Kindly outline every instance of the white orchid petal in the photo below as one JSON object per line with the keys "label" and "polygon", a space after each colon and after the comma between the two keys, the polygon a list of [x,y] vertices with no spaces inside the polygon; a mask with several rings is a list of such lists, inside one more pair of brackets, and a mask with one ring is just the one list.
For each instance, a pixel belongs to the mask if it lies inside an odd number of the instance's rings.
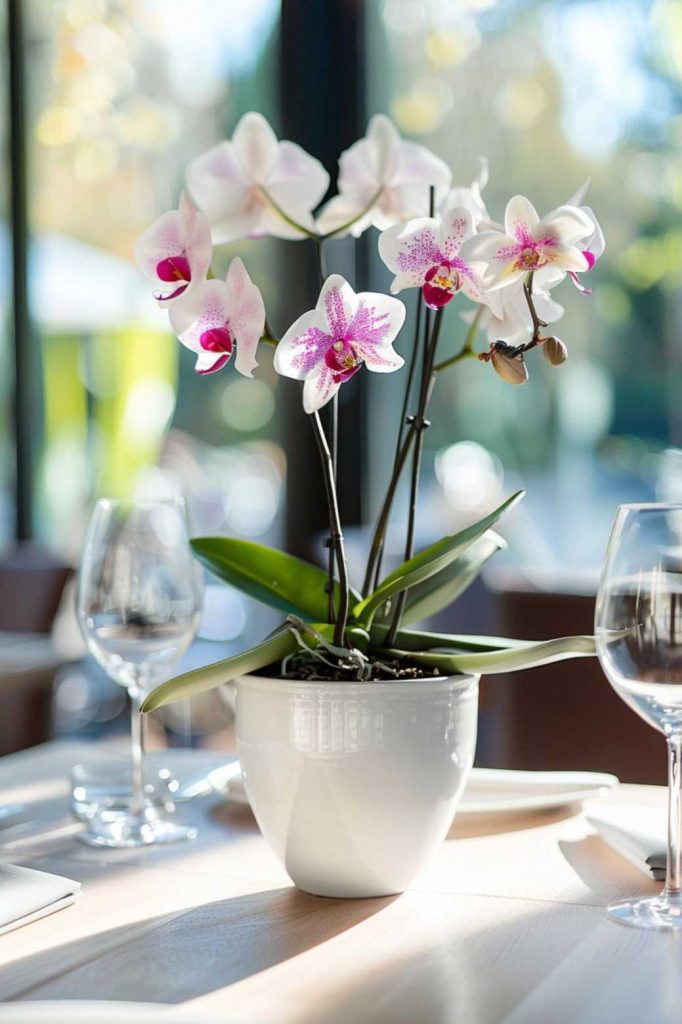
{"label": "white orchid petal", "polygon": [[555,267],[565,271],[581,273],[590,269],[589,264],[581,249],[574,247],[556,253],[553,257],[552,262]]}
{"label": "white orchid petal", "polygon": [[509,263],[498,270],[490,277],[484,278],[484,286],[488,295],[498,289],[507,288],[523,280],[527,274],[527,270],[523,268],[515,268],[513,263]]}
{"label": "white orchid petal", "polygon": [[401,272],[396,274],[390,286],[391,294],[395,295],[406,289],[413,288],[421,288],[424,282],[424,275],[417,272]]}
{"label": "white orchid petal", "polygon": [[423,182],[427,187],[432,186],[444,193],[450,188],[452,177],[451,171],[445,162],[435,155],[425,146],[412,142],[403,140],[399,152],[398,164],[393,175],[392,184],[396,186],[417,181]]}
{"label": "white orchid petal", "polygon": [[464,241],[458,255],[468,263],[483,263],[488,264],[494,261],[497,265],[507,263],[505,259],[497,259],[497,254],[517,244],[514,238],[496,231],[489,231],[476,234]]}
{"label": "white orchid petal", "polygon": [[565,205],[570,206],[581,207],[584,205],[584,201],[591,184],[591,177],[588,177],[582,185],[578,189],[571,198],[567,200]]}
{"label": "white orchid petal", "polygon": [[156,283],[160,282],[157,271],[158,263],[163,259],[177,254],[183,250],[185,243],[182,217],[178,211],[173,210],[165,213],[140,235],[134,244],[134,257],[145,276]]}
{"label": "white orchid petal", "polygon": [[534,238],[540,240],[546,237],[557,239],[563,246],[570,247],[587,238],[594,230],[594,223],[587,214],[575,207],[563,206],[552,211],[539,221],[533,232]]}
{"label": "white orchid petal", "polygon": [[505,233],[518,241],[518,233],[523,232],[534,234],[534,230],[540,219],[538,214],[531,202],[525,197],[521,195],[516,195],[509,200],[505,213]]}
{"label": "white orchid petal", "polygon": [[581,208],[591,220],[593,224],[593,232],[581,248],[590,251],[596,262],[602,256],[605,249],[605,237],[602,228],[593,211],[590,207],[584,206]]}
{"label": "white orchid petal", "polygon": [[472,213],[461,205],[446,211],[443,215],[439,233],[439,246],[442,252],[448,259],[452,259],[458,255],[465,240],[473,236],[475,230]]}
{"label": "white orchid petal", "polygon": [[170,323],[174,332],[184,346],[195,352],[202,352],[200,340],[201,336],[205,331],[223,327],[229,322],[230,316],[231,297],[229,289],[225,282],[218,280],[210,280],[201,283],[170,308],[169,315]]}
{"label": "white orchid petal", "polygon": [[267,181],[278,157],[278,143],[276,135],[266,119],[258,112],[249,112],[242,117],[235,128],[232,139],[236,155],[245,174],[250,180],[260,184]]}
{"label": "white orchid petal", "polygon": [[552,298],[548,293],[541,291],[537,292],[534,290],[533,295],[533,299],[536,311],[540,319],[549,324],[560,320],[564,313],[564,308]]}
{"label": "white orchid petal", "polygon": [[303,406],[306,413],[311,414],[317,411],[331,400],[341,387],[341,383],[334,381],[332,372],[324,363],[318,372],[306,378],[303,389]]}
{"label": "white orchid petal", "polygon": [[256,358],[257,346],[264,332],[265,320],[265,308],[261,292],[252,281],[240,257],[234,257],[228,270],[226,281],[227,286],[230,291],[230,323],[236,344],[235,369],[247,377],[253,377],[253,370],[258,364]]}
{"label": "white orchid petal", "polygon": [[372,169],[377,184],[387,181],[392,177],[395,172],[402,140],[396,127],[389,117],[382,114],[376,114],[370,119],[366,135],[366,139],[369,145],[368,153],[370,157]]}
{"label": "white orchid petal", "polygon": [[223,204],[226,199],[226,192],[236,190],[241,191],[249,186],[249,180],[240,165],[232,142],[223,141],[209,149],[191,162],[185,174],[190,194],[199,207],[205,210],[215,204]]}

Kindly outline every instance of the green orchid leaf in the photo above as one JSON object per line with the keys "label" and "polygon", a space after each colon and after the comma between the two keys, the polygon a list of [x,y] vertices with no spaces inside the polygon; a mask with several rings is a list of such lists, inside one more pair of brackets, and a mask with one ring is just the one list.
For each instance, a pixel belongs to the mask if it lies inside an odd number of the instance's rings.
{"label": "green orchid leaf", "polygon": [[[506,549],[506,542],[494,531],[488,530],[468,547],[448,566],[409,589],[401,621],[404,626],[428,618],[454,602],[478,576],[485,562],[498,551]],[[390,601],[376,613],[375,622],[387,623],[391,620],[392,602]]]}
{"label": "green orchid leaf", "polygon": [[[251,541],[224,537],[204,537],[191,540],[193,551],[202,564],[222,580],[254,598],[287,614],[293,613],[307,620],[325,622],[328,616],[328,598],[325,589],[328,574],[323,569],[288,554]],[[335,596],[338,604],[339,588],[335,582]],[[360,595],[353,591],[352,600],[359,600]]]}
{"label": "green orchid leaf", "polygon": [[[395,646],[406,652],[428,652],[452,649],[459,651],[480,652],[493,652],[501,650],[521,649],[538,642],[501,637],[460,634],[444,634],[427,631],[407,630],[399,630],[396,636]],[[382,648],[390,627],[374,622],[370,630],[371,645],[373,649]]]}
{"label": "green orchid leaf", "polygon": [[377,651],[380,656],[394,658],[407,658],[412,663],[437,668],[442,672],[455,674],[468,673],[487,675],[511,672],[548,664],[569,658],[593,656],[597,653],[594,636],[580,635],[539,642],[526,642],[524,646],[480,652],[443,653],[433,652],[411,652],[395,649]]}
{"label": "green orchid leaf", "polygon": [[384,579],[374,592],[358,603],[353,609],[353,616],[366,627],[370,626],[378,610],[392,596],[416,585],[442,571],[454,561],[460,554],[481,537],[496,523],[500,516],[514,506],[526,493],[520,490],[487,516],[456,534],[441,539],[401,565]]}
{"label": "green orchid leaf", "polygon": [[150,693],[143,703],[141,710],[146,713],[173,702],[202,693],[219,686],[235,678],[278,661],[295,651],[299,645],[292,631],[287,627],[278,631],[260,644],[244,652],[210,665],[199,668],[183,674],[159,686]]}

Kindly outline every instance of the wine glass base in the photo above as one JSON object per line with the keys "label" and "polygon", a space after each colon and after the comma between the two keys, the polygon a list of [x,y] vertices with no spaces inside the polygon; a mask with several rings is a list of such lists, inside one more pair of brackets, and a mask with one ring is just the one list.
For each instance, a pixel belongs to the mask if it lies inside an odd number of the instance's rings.
{"label": "wine glass base", "polygon": [[106,811],[92,817],[86,830],[78,835],[79,840],[89,846],[112,848],[136,848],[159,844],[173,843],[197,838],[198,831],[195,827],[182,825],[160,816],[155,808],[150,806],[139,814]]}
{"label": "wine glass base", "polygon": [[607,913],[614,920],[631,927],[655,930],[682,930],[682,896],[671,896],[663,893],[659,896],[621,901],[607,906]]}

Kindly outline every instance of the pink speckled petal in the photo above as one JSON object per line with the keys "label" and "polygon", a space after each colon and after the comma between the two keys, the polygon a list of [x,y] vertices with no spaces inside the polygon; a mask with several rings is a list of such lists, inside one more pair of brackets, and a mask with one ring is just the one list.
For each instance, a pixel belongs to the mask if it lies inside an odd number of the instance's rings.
{"label": "pink speckled petal", "polygon": [[324,361],[325,355],[333,340],[327,332],[326,320],[323,313],[316,309],[305,313],[294,322],[284,335],[275,349],[274,368],[280,375],[302,380],[311,374],[316,373],[320,365]]}
{"label": "pink speckled petal", "polygon": [[387,267],[396,274],[407,274],[414,275],[417,285],[421,284],[429,268],[440,263],[443,255],[438,244],[439,225],[435,219],[425,218],[418,218],[390,228],[380,234],[378,244],[380,257]]}

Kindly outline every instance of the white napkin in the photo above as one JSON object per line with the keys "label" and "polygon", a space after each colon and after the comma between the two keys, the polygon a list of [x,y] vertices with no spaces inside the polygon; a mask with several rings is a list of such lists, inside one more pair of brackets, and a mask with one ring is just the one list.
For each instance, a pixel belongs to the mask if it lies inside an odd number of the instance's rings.
{"label": "white napkin", "polygon": [[664,880],[666,869],[666,822],[664,813],[660,810],[635,806],[622,805],[591,810],[586,815],[586,820],[610,846],[643,872],[656,880]]}
{"label": "white napkin", "polygon": [[72,904],[79,898],[81,889],[80,883],[63,877],[13,865],[0,864],[0,935],[36,920]]}

